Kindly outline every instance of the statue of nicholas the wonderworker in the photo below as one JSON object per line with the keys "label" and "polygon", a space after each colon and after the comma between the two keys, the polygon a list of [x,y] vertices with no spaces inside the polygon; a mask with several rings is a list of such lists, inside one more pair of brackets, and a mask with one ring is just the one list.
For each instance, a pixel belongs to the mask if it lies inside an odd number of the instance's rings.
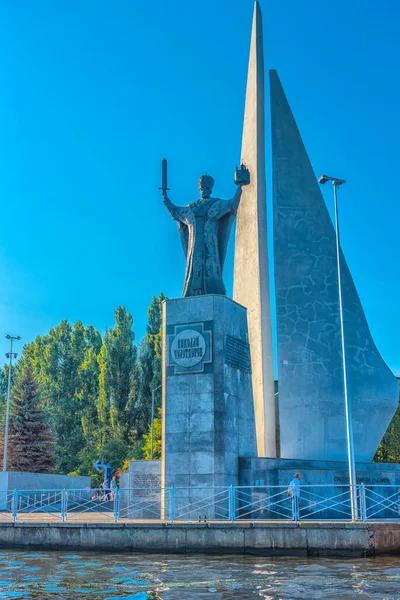
{"label": "statue of nicholas the wonderworker", "polygon": [[178,228],[184,253],[186,258],[186,269],[183,293],[183,297],[210,294],[226,295],[226,291],[222,276],[230,232],[239,206],[242,192],[242,185],[249,183],[247,170],[243,166],[235,172],[235,182],[238,186],[235,194],[231,200],[225,200],[211,197],[214,181],[210,175],[204,175],[199,178],[198,183],[201,198],[183,207],[175,206],[168,197],[166,186],[161,188],[165,204],[172,218],[178,222]]}

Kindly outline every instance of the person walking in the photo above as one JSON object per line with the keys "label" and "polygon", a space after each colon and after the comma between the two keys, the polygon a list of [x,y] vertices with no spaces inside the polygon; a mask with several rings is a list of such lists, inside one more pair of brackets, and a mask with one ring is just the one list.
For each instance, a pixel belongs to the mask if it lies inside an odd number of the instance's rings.
{"label": "person walking", "polygon": [[291,481],[290,481],[288,489],[288,496],[292,498],[293,518],[295,521],[299,520],[299,511],[300,489],[300,480],[301,478],[299,473],[296,473]]}
{"label": "person walking", "polygon": [[111,500],[114,500],[116,491],[117,489],[117,483],[116,476],[113,476],[110,484],[111,496]]}

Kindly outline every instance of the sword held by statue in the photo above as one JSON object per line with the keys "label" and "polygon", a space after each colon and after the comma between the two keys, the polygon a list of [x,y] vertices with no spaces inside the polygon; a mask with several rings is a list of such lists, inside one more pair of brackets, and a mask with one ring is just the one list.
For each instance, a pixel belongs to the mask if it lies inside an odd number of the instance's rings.
{"label": "sword held by statue", "polygon": [[163,195],[165,195],[167,191],[171,190],[167,186],[167,159],[163,157],[162,162],[162,186],[158,188],[162,191]]}

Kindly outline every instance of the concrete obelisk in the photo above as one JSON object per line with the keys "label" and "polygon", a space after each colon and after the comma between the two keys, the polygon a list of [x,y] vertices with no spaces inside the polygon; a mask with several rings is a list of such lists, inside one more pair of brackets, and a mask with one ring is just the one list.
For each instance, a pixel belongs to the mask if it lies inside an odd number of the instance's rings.
{"label": "concrete obelisk", "polygon": [[276,436],[273,362],[267,235],[266,204],[265,147],[264,100],[264,70],[262,24],[260,4],[255,2],[254,9],[247,83],[242,145],[242,161],[250,171],[251,183],[244,188],[237,219],[234,264],[234,300],[248,308],[248,321],[252,366],[252,380],[256,423],[258,456],[276,457]]}

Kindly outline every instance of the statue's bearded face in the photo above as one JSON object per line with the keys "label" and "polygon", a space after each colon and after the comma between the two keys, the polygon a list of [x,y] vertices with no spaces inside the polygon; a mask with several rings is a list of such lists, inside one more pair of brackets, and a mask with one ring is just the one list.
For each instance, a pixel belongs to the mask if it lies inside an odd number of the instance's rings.
{"label": "statue's bearded face", "polygon": [[204,198],[209,198],[211,195],[213,187],[214,181],[212,177],[208,175],[201,176],[198,182],[198,185],[201,197]]}
{"label": "statue's bearded face", "polygon": [[211,196],[212,191],[212,187],[207,185],[204,185],[200,184],[199,186],[200,194],[202,198],[207,198]]}

